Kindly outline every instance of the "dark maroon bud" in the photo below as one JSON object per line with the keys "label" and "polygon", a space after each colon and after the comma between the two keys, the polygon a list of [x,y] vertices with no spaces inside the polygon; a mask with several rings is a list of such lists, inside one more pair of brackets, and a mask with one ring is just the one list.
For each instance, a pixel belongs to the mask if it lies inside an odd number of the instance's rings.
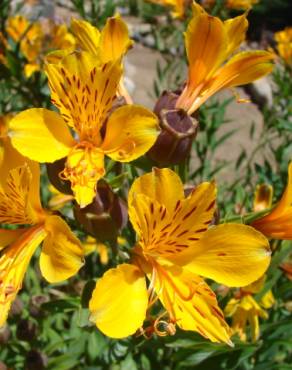
{"label": "dark maroon bud", "polygon": [[65,167],[66,158],[62,158],[62,159],[56,161],[52,163],[48,163],[46,164],[47,172],[49,180],[54,187],[59,191],[62,193],[67,194],[73,194],[71,187],[70,181],[64,180],[62,179],[60,175],[63,171]]}
{"label": "dark maroon bud", "polygon": [[37,334],[37,326],[33,321],[26,319],[21,319],[17,326],[16,335],[19,340],[30,342],[34,340]]}
{"label": "dark maroon bud", "polygon": [[160,116],[161,112],[165,110],[174,110],[175,108],[176,103],[178,99],[178,97],[180,96],[173,92],[164,91],[157,101],[155,106],[154,109],[154,113],[159,116]]}
{"label": "dark maroon bud", "polygon": [[[9,340],[11,336],[11,332],[9,327],[6,324],[5,326],[0,328],[0,345],[2,345],[6,344]],[[1,366],[0,368],[1,370]]]}
{"label": "dark maroon bud", "polygon": [[119,230],[125,226],[127,222],[127,208],[126,204],[118,195],[113,192],[111,188],[104,180],[100,180],[97,185],[96,195],[92,203],[84,208],[80,208],[78,204],[75,205],[74,210],[75,217],[78,222],[83,225],[84,229],[89,233],[101,241],[115,241],[119,234]]}
{"label": "dark maroon bud", "polygon": [[47,356],[40,352],[34,349],[33,349],[29,351],[26,356],[25,370],[42,370],[46,368],[48,364],[48,361]]}
{"label": "dark maroon bud", "polygon": [[42,304],[43,304],[49,301],[49,299],[47,296],[43,295],[37,295],[30,298],[29,311],[32,317],[39,318],[44,316],[44,310],[41,308]]}
{"label": "dark maroon bud", "polygon": [[161,131],[154,145],[148,153],[149,157],[160,166],[167,166],[181,163],[183,161],[189,157],[193,140],[197,132],[198,124],[196,119],[190,116],[184,110],[173,109],[175,110],[162,110],[160,113],[160,125]]}
{"label": "dark maroon bud", "polygon": [[14,316],[20,316],[22,314],[23,310],[23,304],[20,298],[18,297],[16,297],[11,306],[11,308],[9,312],[9,316],[13,317]]}

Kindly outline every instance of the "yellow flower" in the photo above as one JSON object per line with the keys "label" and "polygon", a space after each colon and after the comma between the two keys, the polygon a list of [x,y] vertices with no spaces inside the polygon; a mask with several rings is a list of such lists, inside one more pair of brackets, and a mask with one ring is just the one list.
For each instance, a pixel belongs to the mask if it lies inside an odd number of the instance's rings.
{"label": "yellow flower", "polygon": [[259,2],[259,0],[227,0],[226,3],[226,7],[230,9],[243,10],[247,10],[251,8],[251,7]]}
{"label": "yellow flower", "polygon": [[[201,276],[213,279],[220,283],[232,286],[246,285],[261,276],[269,265],[270,253],[268,241],[264,236],[249,226],[232,224],[209,227],[216,209],[216,188],[214,183],[201,183],[188,197],[184,196],[183,185],[177,175],[169,169],[154,169],[152,173],[148,173],[135,180],[130,190],[128,200],[130,220],[138,236],[138,241],[133,251],[132,264],[124,263],[110,270],[98,281],[89,305],[92,320],[102,332],[111,337],[120,338],[133,334],[142,326],[145,319],[153,326],[144,330],[146,334],[153,331],[159,335],[174,334],[176,325],[182,329],[195,331],[215,342],[225,342],[231,344],[229,328],[217,303],[215,295]],[[155,319],[150,316],[149,309],[158,298],[166,310]],[[145,274],[150,282],[147,290]]]}
{"label": "yellow flower", "polygon": [[292,27],[287,27],[283,30],[275,33],[275,39],[277,43],[277,47],[279,54],[284,61],[289,65],[292,65]]}
{"label": "yellow flower", "polygon": [[243,288],[237,293],[237,297],[230,300],[224,310],[227,317],[232,317],[232,329],[233,333],[237,333],[242,341],[247,341],[246,328],[247,324],[250,325],[252,341],[256,341],[259,337],[260,333],[259,326],[259,317],[266,319],[268,318],[268,314],[263,308],[269,309],[275,304],[275,300],[271,290],[264,295],[258,304],[252,295],[259,292],[263,287],[265,276],[264,276],[257,281]]}
{"label": "yellow flower", "polygon": [[292,240],[292,161],[289,165],[288,174],[288,183],[280,201],[272,210],[265,215],[252,222],[252,226],[261,232],[269,238],[285,240]]}
{"label": "yellow flower", "polygon": [[66,24],[58,25],[50,21],[45,32],[40,22],[29,22],[24,16],[18,15],[8,19],[6,30],[8,35],[16,42],[20,42],[20,49],[22,53],[28,61],[24,68],[25,76],[28,78],[37,71],[41,70],[44,55],[50,51],[58,49],[67,49],[71,52],[75,46],[75,40],[72,34],[69,33]]}
{"label": "yellow flower", "polygon": [[[8,124],[14,115],[10,114],[5,115],[0,117],[0,174],[3,179],[7,178],[11,169],[23,165],[25,162],[25,158],[12,146],[10,138],[8,136]],[[0,190],[1,188],[1,182],[0,184]]]}
{"label": "yellow flower", "polygon": [[30,23],[25,17],[20,15],[18,15],[9,18],[7,23],[6,30],[8,35],[16,42],[20,42],[20,49],[22,53],[29,62],[25,65],[25,70],[24,70],[26,77],[30,77],[32,74],[40,69],[40,67],[38,59],[41,53],[42,49],[42,44],[44,36],[42,28],[39,22]]}
{"label": "yellow flower", "polygon": [[0,30],[0,63],[5,64],[6,64],[7,60],[6,59],[6,50],[8,46],[7,40],[5,38],[2,32]]}
{"label": "yellow flower", "polygon": [[17,229],[0,229],[0,248],[1,252],[0,261],[0,326],[4,325],[11,305],[22,285],[23,279],[31,258],[39,244],[43,241],[43,246],[40,258],[40,270],[47,281],[53,283],[65,280],[75,274],[83,264],[83,249],[81,244],[61,217],[55,215],[43,209],[40,203],[39,192],[39,166],[34,162],[11,170],[7,178],[3,179],[2,172],[0,180],[2,184],[0,191],[0,223],[5,224],[24,225]]}
{"label": "yellow flower", "polygon": [[185,12],[186,0],[147,0],[147,1],[160,5],[170,7],[172,8],[172,16],[175,18],[181,18],[183,17]]}
{"label": "yellow flower", "polygon": [[219,18],[211,16],[199,5],[193,2],[193,17],[188,26],[185,36],[186,51],[189,64],[189,69],[188,78],[185,87],[176,104],[176,108],[181,108],[191,114],[196,110],[211,96],[223,88],[230,88],[249,83],[271,72],[273,68],[272,60],[274,59],[274,54],[266,51],[249,51],[239,52],[231,57],[228,62],[221,66],[239,47],[244,40],[248,24],[246,17],[246,13],[240,16],[222,22]]}
{"label": "yellow flower", "polygon": [[[101,64],[94,55],[85,52],[66,55],[59,64],[48,64],[46,68],[53,102],[59,109],[61,114],[45,109],[29,109],[17,115],[9,123],[9,133],[13,146],[22,154],[33,160],[40,162],[53,162],[62,158],[67,157],[65,168],[62,174],[62,178],[69,180],[76,200],[81,207],[90,204],[95,194],[96,182],[105,175],[104,162],[104,155],[108,156],[114,160],[122,162],[129,162],[143,155],[154,143],[159,132],[157,117],[151,112],[143,107],[135,105],[128,105],[120,107],[112,111],[122,70],[119,62],[113,63]],[[78,139],[74,139],[71,135],[68,126],[76,132]]]}

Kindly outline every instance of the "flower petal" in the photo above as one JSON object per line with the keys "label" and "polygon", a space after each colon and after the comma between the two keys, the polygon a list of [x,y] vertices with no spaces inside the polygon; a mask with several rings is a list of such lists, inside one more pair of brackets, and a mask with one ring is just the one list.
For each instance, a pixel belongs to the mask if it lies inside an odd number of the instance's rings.
{"label": "flower petal", "polygon": [[229,286],[244,286],[251,283],[262,276],[268,267],[270,262],[271,254],[268,241],[265,237],[250,226],[239,224],[224,224],[210,228],[201,239],[193,244],[191,248],[175,256],[175,263],[185,265],[185,268],[195,273],[212,279],[219,283]]}
{"label": "flower petal", "polygon": [[9,134],[13,146],[23,155],[38,162],[53,162],[66,156],[75,142],[70,133],[68,128],[60,115],[55,112],[40,108],[32,108],[24,111],[15,116],[9,123]]}
{"label": "flower petal", "polygon": [[230,330],[224,319],[223,314],[218,305],[215,295],[202,278],[188,271],[177,266],[165,267],[157,267],[158,276],[155,288],[159,298],[168,312],[171,321],[175,323],[182,329],[195,331],[214,342],[225,342],[231,345],[230,336]]}
{"label": "flower petal", "polygon": [[62,176],[63,179],[70,181],[72,190],[75,198],[81,209],[91,203],[96,193],[96,185],[98,180],[105,174],[104,163],[104,153],[98,149],[83,147],[80,144],[75,147],[68,156]]}
{"label": "flower petal", "polygon": [[21,289],[24,276],[31,258],[36,249],[45,237],[46,233],[43,227],[39,225],[28,229],[15,241],[1,252],[0,261],[0,328],[4,325],[6,321],[10,307],[20,289]]}
{"label": "flower petal", "polygon": [[78,134],[81,141],[87,140],[93,142],[97,145],[101,144],[100,130],[106,119],[116,97],[118,84],[122,74],[120,63],[110,63],[101,65],[99,60],[93,55],[86,52],[76,52],[66,56],[58,64],[47,64],[46,69],[53,103],[60,111],[64,119]]}
{"label": "flower petal", "polygon": [[185,36],[186,51],[189,63],[189,83],[194,89],[209,77],[207,76],[211,76],[221,63],[227,47],[227,38],[223,23],[219,18],[211,16],[198,4],[194,2],[193,5],[193,17],[188,26]]}
{"label": "flower petal", "polygon": [[35,224],[41,221],[43,212],[40,204],[39,195],[38,197],[39,188],[35,191],[35,185],[38,184],[39,178],[34,178],[28,165],[24,165],[10,171],[5,184],[2,184],[2,188],[0,188],[0,222],[7,224]]}
{"label": "flower petal", "polygon": [[135,230],[140,238],[141,245],[145,252],[153,257],[160,257],[169,258],[172,260],[176,258],[178,252],[186,251],[192,244],[200,239],[207,230],[208,226],[212,220],[215,209],[216,188],[214,183],[202,183],[185,199],[178,200],[170,213],[164,205],[153,199],[152,199],[141,193],[131,195],[132,199],[132,203],[129,207],[129,216]]}
{"label": "flower petal", "polygon": [[260,231],[268,237],[276,239],[292,240],[292,162],[290,162],[288,172],[288,183],[279,203],[266,215],[252,222],[252,226]]}
{"label": "flower petal", "polygon": [[141,176],[134,181],[129,192],[128,199],[128,203],[130,207],[132,203],[134,198],[138,194],[143,194],[165,206],[168,211],[170,212],[174,210],[176,205],[179,200],[184,199],[183,185],[178,175],[173,171],[167,168],[161,169],[157,168],[153,168],[151,173],[146,174]]}
{"label": "flower petal", "polygon": [[128,264],[122,264],[115,268],[111,269],[106,272],[101,279],[98,280],[96,286],[89,304],[89,308],[91,312],[90,320],[95,323],[98,328],[105,334],[110,337],[117,338],[122,338],[133,334],[141,327],[146,316],[146,312],[148,304],[148,297],[146,283],[144,276],[136,266]]}
{"label": "flower petal", "polygon": [[100,37],[100,33],[98,29],[90,24],[89,22],[82,20],[78,20],[73,18],[71,22],[71,29],[77,41],[78,45],[82,50],[87,51],[94,55],[97,55],[99,50]]}
{"label": "flower petal", "polygon": [[20,237],[23,233],[27,231],[27,229],[25,228],[22,228],[13,230],[9,229],[0,229],[0,251],[5,247],[12,243]]}
{"label": "flower petal", "polygon": [[126,105],[128,106],[123,106],[114,111],[109,118],[106,128],[106,134],[101,148],[110,158],[122,162],[129,162],[141,156],[147,152],[155,142],[159,132],[158,119],[154,113],[144,107],[135,105]]}
{"label": "flower petal", "polygon": [[102,63],[105,63],[113,61],[118,60],[123,56],[132,45],[133,43],[129,37],[129,33],[128,28],[126,24],[118,14],[116,16],[108,18],[105,26],[101,32],[100,43],[100,56]]}
{"label": "flower petal", "polygon": [[228,46],[226,52],[225,58],[227,59],[233,52],[237,50],[243,41],[245,40],[246,32],[248,28],[247,12],[245,12],[245,13],[241,15],[231,19],[224,21],[224,26],[228,39]]}
{"label": "flower petal", "polygon": [[40,259],[40,268],[43,276],[51,283],[63,281],[76,274],[82,266],[84,253],[83,248],[80,242],[67,225],[59,216],[49,216],[46,220],[45,227],[47,235],[44,241]]}

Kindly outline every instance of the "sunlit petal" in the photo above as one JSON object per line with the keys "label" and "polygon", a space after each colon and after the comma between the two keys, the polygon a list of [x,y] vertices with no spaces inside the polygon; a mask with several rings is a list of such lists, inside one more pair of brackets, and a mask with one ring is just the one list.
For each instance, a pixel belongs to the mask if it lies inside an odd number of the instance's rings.
{"label": "sunlit petal", "polygon": [[101,279],[98,280],[96,286],[89,304],[89,308],[91,312],[90,320],[94,322],[101,331],[108,336],[115,338],[123,338],[135,333],[141,327],[146,316],[146,311],[148,303],[148,297],[145,278],[136,266],[127,264],[122,264],[116,268],[108,270]]}

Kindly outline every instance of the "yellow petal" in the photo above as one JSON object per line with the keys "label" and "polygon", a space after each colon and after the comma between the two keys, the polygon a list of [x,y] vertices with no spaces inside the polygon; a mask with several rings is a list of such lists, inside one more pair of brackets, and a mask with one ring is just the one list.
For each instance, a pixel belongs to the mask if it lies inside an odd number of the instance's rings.
{"label": "yellow petal", "polygon": [[233,87],[246,84],[256,80],[264,76],[269,73],[273,70],[273,65],[272,61],[276,58],[274,54],[266,51],[246,51],[238,53],[234,56],[218,71],[214,77],[214,86],[212,86],[212,89],[216,89],[217,92],[220,85],[220,89],[224,87]]}
{"label": "yellow petal", "polygon": [[0,251],[5,247],[12,243],[20,237],[27,229],[23,228],[18,229],[13,230],[7,229],[0,229]]}
{"label": "yellow petal", "polygon": [[67,225],[59,216],[49,216],[46,220],[45,227],[47,235],[44,241],[40,259],[40,268],[43,276],[51,283],[63,281],[76,274],[82,266],[84,253],[83,248],[80,242]]}
{"label": "yellow petal", "polygon": [[36,227],[29,228],[15,241],[8,247],[1,251],[0,262],[0,327],[4,325],[6,321],[10,307],[18,292],[21,289],[24,276],[31,258],[36,249],[45,237],[46,233],[43,226],[34,226]]}
{"label": "yellow petal", "polygon": [[127,51],[131,47],[133,43],[129,37],[129,33],[128,28],[126,24],[119,15],[115,15],[117,16],[108,18],[105,26],[101,32],[100,43],[100,58],[103,64],[112,61],[119,60]]}
{"label": "yellow petal", "polygon": [[38,162],[53,162],[66,156],[75,142],[70,133],[68,128],[60,115],[55,112],[40,108],[33,108],[22,112],[15,116],[9,123],[9,134],[13,146],[23,155]]}
{"label": "yellow petal", "polygon": [[140,237],[142,246],[147,253],[157,257],[159,256],[175,260],[178,253],[186,250],[194,243],[203,237],[212,219],[215,208],[215,203],[216,189],[214,183],[202,183],[185,199],[181,199],[177,201],[174,207],[170,213],[161,203],[148,197],[141,193],[136,195],[133,199],[132,203],[129,207],[129,213],[130,219],[136,231]]}
{"label": "yellow petal", "polygon": [[80,144],[75,147],[70,153],[67,158],[64,171],[62,173],[62,178],[71,182],[71,188],[74,194],[76,200],[80,206],[82,208],[91,203],[96,192],[96,185],[98,180],[105,174],[104,163],[104,154],[100,149],[92,147],[83,146]]}
{"label": "yellow petal", "polygon": [[109,63],[105,65],[101,65],[99,61],[94,55],[84,52],[76,53],[65,56],[58,64],[47,64],[46,69],[51,91],[52,101],[59,109],[64,119],[78,134],[81,141],[85,140],[100,145],[101,141],[100,130],[108,116],[109,112],[112,108],[117,92],[117,87],[121,77],[122,71],[121,67],[119,63]]}
{"label": "yellow petal", "polygon": [[253,205],[254,211],[262,211],[272,206],[273,192],[273,188],[271,185],[265,184],[261,184],[256,187],[256,190],[254,198],[254,203]]}
{"label": "yellow petal", "polygon": [[40,65],[37,63],[29,63],[25,65],[24,69],[24,73],[27,78],[29,78],[36,72],[41,70]]}
{"label": "yellow petal", "polygon": [[176,324],[182,329],[195,331],[214,342],[225,342],[231,345],[229,328],[224,319],[223,314],[218,305],[215,295],[202,278],[179,267],[175,266],[164,268],[160,267],[157,267],[158,276],[155,288],[159,298],[168,312],[171,321]]}
{"label": "yellow petal", "polygon": [[183,185],[178,175],[173,171],[167,168],[161,169],[157,168],[153,168],[151,173],[145,174],[136,179],[133,183],[129,192],[128,199],[129,208],[130,208],[134,198],[137,194],[143,194],[165,206],[168,211],[170,212],[174,210],[176,205],[179,200],[184,199]]}
{"label": "yellow petal", "polygon": [[292,162],[290,162],[288,172],[288,183],[279,203],[266,215],[252,222],[252,226],[262,232],[265,236],[276,239],[292,240]]}
{"label": "yellow petal", "polygon": [[129,162],[141,156],[147,152],[155,142],[159,133],[158,118],[149,110],[141,106],[132,105],[128,105],[119,108],[112,113],[106,125],[106,134],[102,145],[102,149],[112,159],[123,162]]}
{"label": "yellow petal", "polygon": [[9,137],[3,137],[5,138],[0,138],[0,154],[1,152],[0,159],[0,189],[1,187],[1,183],[5,183],[9,174],[9,171],[14,168],[24,165],[26,161],[26,158],[24,157],[12,146],[11,141]]}
{"label": "yellow petal", "polygon": [[133,334],[141,327],[146,316],[146,312],[148,303],[148,297],[145,278],[136,266],[127,264],[123,264],[115,268],[108,270],[101,279],[98,280],[96,286],[89,304],[89,309],[91,312],[90,320],[95,323],[98,328],[105,334],[110,337],[117,338],[122,338]]}
{"label": "yellow petal", "polygon": [[226,58],[231,55],[234,51],[238,49],[242,42],[245,40],[246,32],[248,28],[247,12],[243,14],[234,18],[224,21],[224,27],[227,34],[228,40],[228,47],[226,51]]}
{"label": "yellow petal", "polygon": [[275,299],[271,290],[270,290],[261,298],[260,303],[260,304],[262,307],[267,309],[272,307],[275,303]]}
{"label": "yellow petal", "polygon": [[98,29],[90,24],[89,22],[82,20],[78,20],[73,18],[71,22],[71,29],[76,39],[79,46],[82,50],[87,51],[94,55],[98,55],[99,53],[100,33]]}
{"label": "yellow petal", "polygon": [[10,171],[5,183],[0,191],[0,222],[7,224],[30,224],[32,225],[42,221],[43,217],[43,211],[40,204],[38,189],[36,193],[34,190],[35,188],[35,184],[38,184],[39,179],[32,176],[32,173],[28,165],[23,165],[25,166],[18,167]]}
{"label": "yellow petal", "polygon": [[185,268],[198,274],[212,279],[228,286],[244,286],[254,281],[263,275],[270,263],[270,250],[268,240],[260,233],[249,226],[238,224],[224,224],[210,228],[200,240],[194,243],[192,247],[172,258],[176,263],[185,265]]}
{"label": "yellow petal", "polygon": [[208,15],[199,4],[193,2],[193,17],[188,26],[185,36],[185,43],[189,66],[189,74],[187,86],[187,89],[193,90],[195,89],[210,76],[213,74],[215,70],[219,67],[226,52],[227,44],[227,35],[223,23],[219,18]]}

